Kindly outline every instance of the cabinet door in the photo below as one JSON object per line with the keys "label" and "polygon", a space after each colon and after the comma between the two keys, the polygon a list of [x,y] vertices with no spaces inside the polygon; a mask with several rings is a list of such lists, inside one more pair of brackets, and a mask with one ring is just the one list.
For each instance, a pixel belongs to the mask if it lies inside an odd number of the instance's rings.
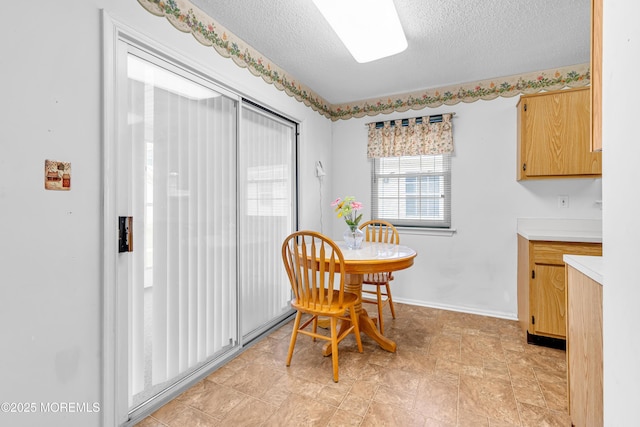
{"label": "cabinet door", "polygon": [[570,416],[574,426],[603,426],[603,349],[602,326],[602,286],[569,265],[567,271],[568,326],[567,337],[567,364]]}
{"label": "cabinet door", "polygon": [[588,89],[563,91],[528,97],[521,101],[521,140],[523,152],[523,173],[527,177],[596,175],[601,174],[601,157],[590,151],[590,93]]}
{"label": "cabinet door", "polygon": [[566,334],[565,279],[565,270],[564,265],[557,265],[535,264],[534,292],[535,298],[534,308],[531,312],[534,317],[533,326],[533,334],[549,336],[560,338],[565,338]]}

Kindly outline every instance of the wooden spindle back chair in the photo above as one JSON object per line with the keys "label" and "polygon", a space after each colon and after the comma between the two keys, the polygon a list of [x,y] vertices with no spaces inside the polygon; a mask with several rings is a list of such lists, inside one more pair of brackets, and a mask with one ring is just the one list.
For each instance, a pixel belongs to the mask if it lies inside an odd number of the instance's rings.
{"label": "wooden spindle back chair", "polygon": [[[298,333],[331,342],[332,353],[333,379],[338,383],[338,345],[350,332],[354,332],[359,352],[362,352],[358,321],[354,308],[355,304],[359,302],[359,297],[355,294],[344,291],[345,274],[343,254],[337,245],[330,239],[317,232],[309,231],[299,231],[288,236],[282,244],[282,257],[290,282],[294,296],[291,306],[297,311],[287,357],[286,366],[290,366]],[[330,337],[317,333],[318,316],[330,318]],[[352,323],[338,336],[338,320],[346,320]],[[302,314],[308,314],[312,316],[301,325]],[[311,324],[311,331],[305,329]]]}
{"label": "wooden spindle back chair", "polygon": [[[363,280],[363,285],[371,285],[375,286],[375,291],[363,288],[361,293],[375,295],[377,299],[362,298],[363,303],[377,304],[378,314],[378,327],[381,334],[384,334],[384,330],[383,311],[384,305],[388,304],[393,318],[396,318],[390,286],[390,282],[394,279],[392,272],[377,273],[365,274]],[[365,232],[365,241],[386,243],[399,245],[399,234],[396,228],[390,223],[386,221],[373,219],[364,223],[358,227]]]}

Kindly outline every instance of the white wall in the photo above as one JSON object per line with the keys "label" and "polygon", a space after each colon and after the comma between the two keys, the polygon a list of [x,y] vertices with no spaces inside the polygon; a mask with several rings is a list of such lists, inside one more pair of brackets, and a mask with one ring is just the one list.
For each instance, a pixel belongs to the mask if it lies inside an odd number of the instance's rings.
{"label": "white wall", "polygon": [[[153,16],[133,0],[62,0],[55,2],[38,2],[37,8],[25,8],[19,1],[4,4],[4,14],[11,17],[0,28],[1,59],[3,87],[0,115],[0,236],[3,243],[0,252],[0,327],[2,342],[0,353],[0,402],[43,403],[77,402],[102,403],[102,260],[102,107],[101,83],[102,61],[102,37],[100,8],[104,8],[112,17],[145,34],[152,39],[196,61],[216,78],[241,92],[301,122],[302,135],[300,157],[301,226],[319,228],[319,213],[312,196],[317,195],[317,181],[313,173],[314,160],[329,160],[331,122],[218,54],[213,49],[200,45],[191,35],[179,32],[164,18]],[[0,411],[0,425],[23,426],[45,425],[92,426],[100,424],[101,413],[33,414],[8,414]],[[44,159],[72,162],[72,189],[68,192],[44,191]]]}
{"label": "white wall", "polygon": [[637,71],[640,67],[640,28],[637,23],[637,18],[640,14],[640,3],[620,0],[605,0],[604,4],[603,77],[603,194],[604,284],[603,291],[604,365],[604,414],[605,426],[638,425],[637,406],[640,401],[640,337],[637,326],[638,305],[640,301],[640,276],[637,268],[640,258],[640,180],[637,170],[640,157],[640,145],[637,126],[640,115],[640,107],[634,95],[635,89],[632,82],[637,82]]}
{"label": "white wall", "polygon": [[[369,163],[364,159],[365,123],[373,120],[420,115],[424,111],[331,123],[269,85],[175,29],[165,19],[152,16],[132,0],[65,0],[38,3],[37,8],[26,10],[20,1],[3,4],[6,19],[0,27],[1,66],[4,85],[0,111],[0,282],[0,324],[3,345],[0,354],[0,402],[101,402],[102,303],[101,58],[100,8],[151,37],[204,64],[229,85],[302,121],[301,172],[301,228],[319,228],[321,205],[326,233],[339,237],[344,225],[332,215],[328,204],[336,195],[354,194],[369,204]],[[455,111],[456,154],[454,160],[453,226],[459,230],[454,237],[402,236],[402,241],[419,249],[415,267],[398,274],[397,297],[474,311],[515,317],[516,244],[515,229],[517,216],[600,218],[601,211],[592,202],[600,197],[600,180],[590,180],[517,183],[515,179],[515,99],[500,99],[439,108],[432,112]],[[639,31],[633,19],[640,14],[637,3],[614,0],[605,2],[604,189],[605,289],[605,425],[631,425],[635,420],[633,409],[638,401],[640,343],[633,320],[640,294],[635,266],[640,258],[639,232],[640,195],[635,167],[640,155],[635,129],[640,110],[628,91],[638,69]],[[0,424],[16,426],[47,425],[85,426],[99,424],[98,414],[0,414]],[[71,192],[43,191],[44,159],[71,161],[73,174]],[[313,163],[321,159],[329,172],[324,181],[323,203],[319,202],[319,181],[313,176]],[[570,194],[570,209],[556,209],[557,194]],[[335,157],[327,147],[333,128]]]}
{"label": "white wall", "polygon": [[[401,232],[401,242],[415,248],[418,253],[414,266],[398,273],[394,288],[394,298],[420,304],[509,318],[517,318],[516,268],[517,257],[516,219],[520,217],[600,219],[602,212],[596,200],[601,201],[601,179],[540,180],[523,182],[516,182],[517,111],[515,106],[519,98],[513,97],[414,111],[386,116],[368,117],[333,123],[333,157],[329,172],[333,177],[333,185],[329,199],[345,195],[354,195],[366,204],[364,218],[370,218],[370,164],[366,157],[367,130],[365,123],[384,120],[450,112],[456,113],[453,120],[455,152],[452,161],[452,227],[458,231],[453,237],[415,235]],[[331,216],[332,236],[339,237],[344,229],[343,221]],[[557,195],[570,195],[569,208],[557,208]]]}

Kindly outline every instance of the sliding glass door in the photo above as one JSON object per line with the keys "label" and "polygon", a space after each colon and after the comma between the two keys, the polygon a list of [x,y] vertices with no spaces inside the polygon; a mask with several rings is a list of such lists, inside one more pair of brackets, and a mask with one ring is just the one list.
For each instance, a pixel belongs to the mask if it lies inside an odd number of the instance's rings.
{"label": "sliding glass door", "polygon": [[128,125],[121,146],[121,164],[127,164],[129,177],[127,205],[133,218],[133,239],[135,251],[129,254],[130,290],[129,310],[130,406],[135,407],[237,343],[237,301],[236,150],[238,101],[205,82],[143,52],[130,49],[127,59],[127,95]]}
{"label": "sliding glass door", "polygon": [[291,312],[291,288],[282,262],[281,245],[287,235],[295,229],[295,153],[297,128],[295,124],[272,113],[244,102],[241,115],[239,161],[240,264],[239,270],[241,289],[241,333],[245,340],[249,340]]}
{"label": "sliding glass door", "polygon": [[129,418],[143,413],[148,404],[177,387],[182,388],[237,353],[243,345],[289,314],[290,288],[282,265],[280,244],[296,227],[296,124],[243,100],[237,95],[211,82],[205,75],[128,40],[120,40],[117,51],[115,91],[116,95],[115,188],[106,188],[107,193],[113,191],[117,212],[131,227],[131,239],[116,259],[116,317],[127,333],[116,337],[118,368],[116,385],[118,408],[126,405]]}

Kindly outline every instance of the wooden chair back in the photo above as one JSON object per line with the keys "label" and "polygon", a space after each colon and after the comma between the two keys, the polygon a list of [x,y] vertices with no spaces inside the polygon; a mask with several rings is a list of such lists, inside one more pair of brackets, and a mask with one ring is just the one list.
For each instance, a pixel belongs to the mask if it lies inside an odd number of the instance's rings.
{"label": "wooden chair back", "polygon": [[332,240],[319,233],[311,231],[298,231],[288,236],[282,244],[282,256],[296,302],[296,306],[311,312],[319,313],[328,310],[337,303],[338,308],[343,306],[344,288],[344,258],[340,249]]}
{"label": "wooden chair back", "polygon": [[359,228],[365,232],[365,241],[374,242],[378,242],[395,244],[399,244],[399,234],[396,228],[390,223],[384,220],[374,219],[361,224]]}

